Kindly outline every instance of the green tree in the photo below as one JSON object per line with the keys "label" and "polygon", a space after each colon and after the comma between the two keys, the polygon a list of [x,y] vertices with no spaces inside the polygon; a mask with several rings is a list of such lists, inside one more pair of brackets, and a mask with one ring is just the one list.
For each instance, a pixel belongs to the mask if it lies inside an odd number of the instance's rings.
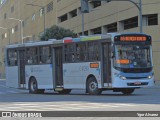
{"label": "green tree", "polygon": [[58,25],[53,25],[53,26],[47,29],[45,33],[41,36],[40,37],[41,40],[43,41],[47,40],[46,41],[49,39],[57,39],[57,40],[61,39],[65,37],[76,37],[76,34],[72,31],[68,29],[66,29],[62,27],[56,26]]}

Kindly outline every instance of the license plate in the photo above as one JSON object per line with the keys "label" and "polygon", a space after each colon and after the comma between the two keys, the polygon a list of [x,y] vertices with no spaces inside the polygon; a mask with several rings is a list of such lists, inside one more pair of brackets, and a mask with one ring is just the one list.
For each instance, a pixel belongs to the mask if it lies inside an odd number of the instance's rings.
{"label": "license plate", "polygon": [[137,85],[141,85],[141,82],[136,82],[133,84]]}

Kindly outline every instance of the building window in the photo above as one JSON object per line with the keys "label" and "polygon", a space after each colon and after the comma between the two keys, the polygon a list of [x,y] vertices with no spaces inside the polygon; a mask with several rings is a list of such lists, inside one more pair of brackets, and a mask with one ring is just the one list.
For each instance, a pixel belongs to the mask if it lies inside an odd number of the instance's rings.
{"label": "building window", "polygon": [[5,37],[5,34],[2,34],[2,41]]}
{"label": "building window", "polygon": [[[84,35],[88,36],[86,35],[88,35],[88,31],[84,31]],[[81,32],[77,35],[82,36],[82,32]]]}
{"label": "building window", "polygon": [[84,35],[88,35],[88,31],[84,31]]}
{"label": "building window", "polygon": [[15,12],[14,11],[14,6],[12,6],[11,9],[11,13]]}
{"label": "building window", "polygon": [[4,19],[8,18],[7,17],[7,13],[4,14]]}
{"label": "building window", "polygon": [[15,28],[12,28],[11,31],[12,34],[16,33],[15,32]]}
{"label": "building window", "polygon": [[35,14],[33,14],[32,17],[32,21],[35,21]]}
{"label": "building window", "polygon": [[15,30],[16,33],[18,30],[18,25],[16,25],[14,30]]}
{"label": "building window", "polygon": [[98,28],[91,29],[91,33],[94,34],[101,34],[102,33],[101,28],[102,27],[98,27]]}
{"label": "building window", "polygon": [[22,25],[24,28],[25,24],[25,20],[22,21]]}
{"label": "building window", "polygon": [[133,28],[138,27],[138,17],[134,17],[123,21],[124,23],[124,30]]}
{"label": "building window", "polygon": [[7,38],[7,33],[3,34],[6,36],[3,37]]}
{"label": "building window", "polygon": [[109,24],[105,26],[106,32],[109,33],[113,32],[117,32],[117,22],[111,24]]}
{"label": "building window", "polygon": [[153,25],[158,25],[158,15],[156,14],[151,14],[153,15],[149,15],[147,16],[148,20],[148,26]]}
{"label": "building window", "polygon": [[63,15],[59,17],[59,22],[63,22],[67,20],[68,18],[67,14]]}
{"label": "building window", "polygon": [[70,12],[69,13],[70,18],[76,17],[77,15],[77,9],[74,10]]}
{"label": "building window", "polygon": [[101,6],[101,1],[94,1],[90,2],[90,3],[93,9],[94,8]]}
{"label": "building window", "polygon": [[51,12],[53,9],[53,2],[50,2],[47,6],[47,12]]}
{"label": "building window", "polygon": [[40,16],[41,18],[44,14],[44,8],[41,8],[39,11]]}
{"label": "building window", "polygon": [[29,23],[30,19],[28,16],[26,19],[22,21],[22,26],[24,27]]}

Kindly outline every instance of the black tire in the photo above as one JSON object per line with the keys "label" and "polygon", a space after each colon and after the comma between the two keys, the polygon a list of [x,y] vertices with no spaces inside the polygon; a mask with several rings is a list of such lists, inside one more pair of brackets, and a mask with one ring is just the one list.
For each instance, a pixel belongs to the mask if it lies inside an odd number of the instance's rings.
{"label": "black tire", "polygon": [[72,89],[63,89],[62,91],[58,91],[59,94],[70,94],[71,90]]}
{"label": "black tire", "polygon": [[133,88],[127,88],[129,89],[125,88],[127,89],[122,89],[122,91],[121,92],[126,95],[129,95],[133,93],[135,89]]}
{"label": "black tire", "polygon": [[101,94],[102,90],[100,89],[98,89],[98,85],[97,81],[95,77],[90,77],[87,82],[87,92],[91,95],[97,95]]}
{"label": "black tire", "polygon": [[29,93],[35,94],[39,93],[38,87],[36,79],[32,77],[29,82]]}

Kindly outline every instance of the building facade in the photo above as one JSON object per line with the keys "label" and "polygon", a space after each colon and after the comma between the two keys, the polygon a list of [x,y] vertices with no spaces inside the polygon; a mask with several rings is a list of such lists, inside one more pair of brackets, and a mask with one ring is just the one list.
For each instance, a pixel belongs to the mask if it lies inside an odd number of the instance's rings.
{"label": "building facade", "polygon": [[[29,41],[39,40],[39,36],[43,34],[45,30],[53,25],[56,25],[73,30],[78,35],[82,35],[82,21],[81,4],[81,0],[4,0],[0,6],[0,69],[1,77],[5,77],[4,68],[4,57],[5,45],[10,44],[19,43]],[[139,11],[135,5],[130,2],[122,1],[113,1],[108,3],[104,1],[98,2],[89,2],[89,6],[90,10],[89,13],[84,13],[84,34],[86,35],[99,34],[103,34],[111,32],[140,32]],[[158,73],[160,69],[160,51],[159,47],[160,43],[159,35],[160,31],[160,0],[142,0],[143,29],[143,32],[152,36],[153,42],[152,41],[153,47],[153,53],[155,76],[155,80],[160,80],[160,74]],[[138,2],[140,0],[134,0]]]}

